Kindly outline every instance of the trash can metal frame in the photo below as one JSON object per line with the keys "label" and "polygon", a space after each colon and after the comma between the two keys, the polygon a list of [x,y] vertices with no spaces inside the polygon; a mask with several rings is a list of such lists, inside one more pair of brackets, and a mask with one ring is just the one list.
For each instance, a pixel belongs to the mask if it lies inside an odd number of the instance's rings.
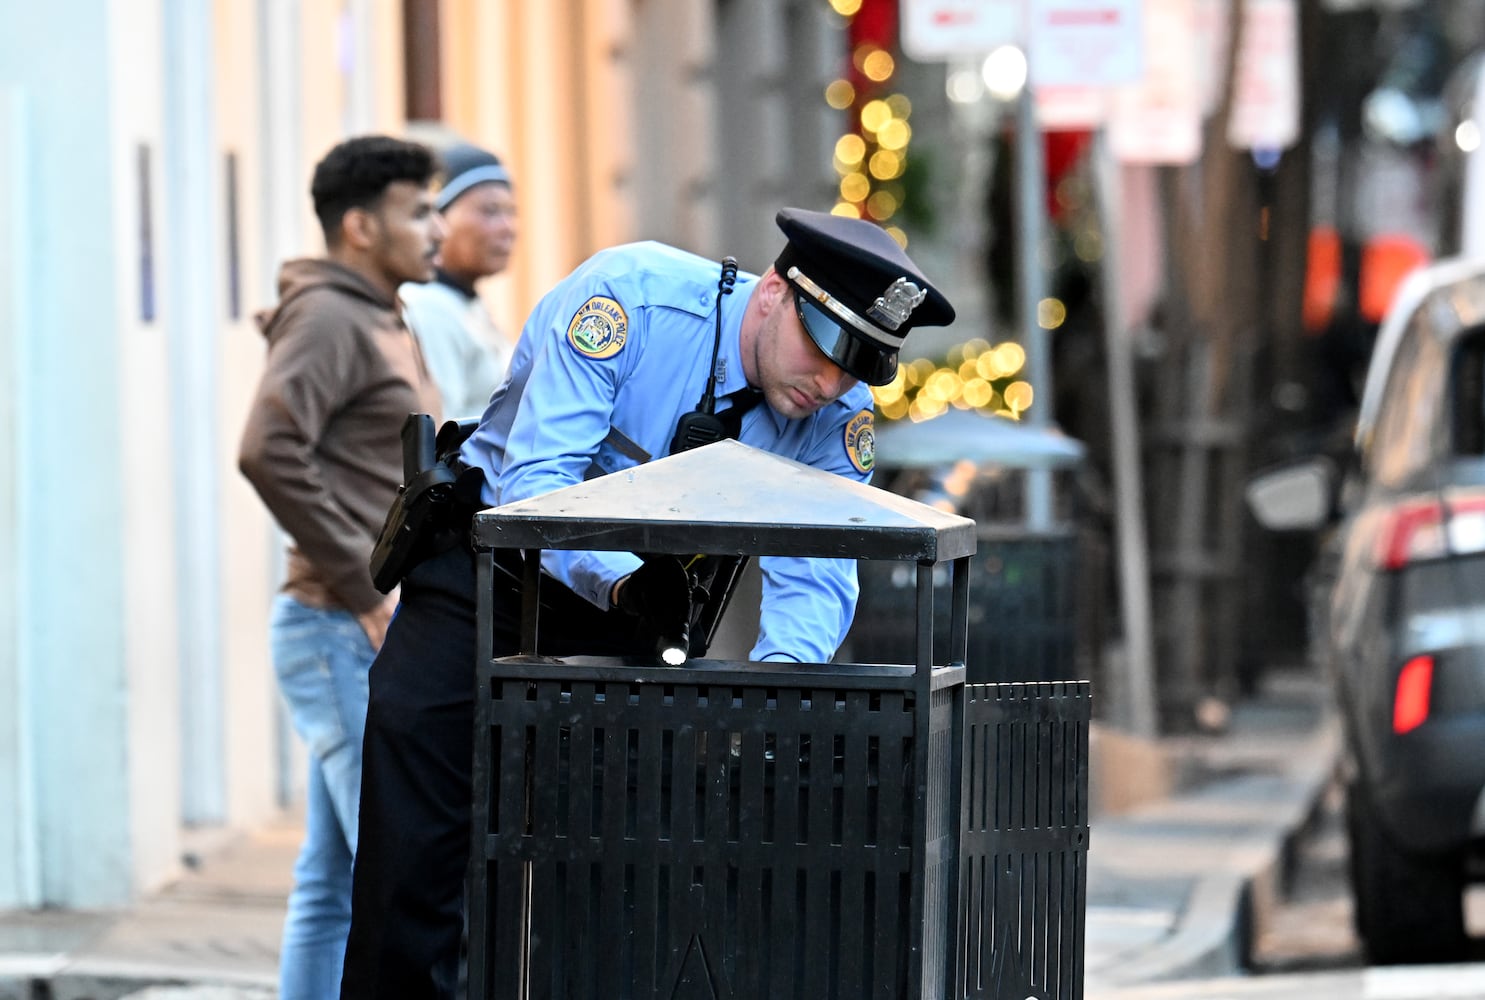
{"label": "trash can metal frame", "polygon": [[[974,523],[729,441],[480,515],[475,524],[481,598],[471,895],[470,995],[695,998],[758,996],[977,996],[967,978],[1040,988],[1025,962],[1077,967],[1046,983],[1058,999],[1081,997],[1081,867],[1087,828],[1070,844],[1075,886],[1038,880],[1017,888],[1021,904],[968,883],[962,856],[1002,863],[995,850],[1042,850],[1065,831],[972,828],[969,805],[990,795],[1008,766],[1029,773],[1024,746],[989,766],[966,749],[966,706],[993,721],[1001,685],[970,693],[963,664]],[[695,660],[680,670],[645,660],[541,656],[537,566],[542,548],[895,559],[917,563],[916,660],[912,665],[796,664]],[[494,549],[522,549],[527,567],[522,654],[496,659],[486,602],[494,582]],[[1057,925],[1058,954],[1041,929],[1042,951],[1024,955],[995,948],[1016,905],[1079,911]],[[826,489],[831,503],[788,508],[830,510],[832,524],[762,522],[747,480],[790,494]],[[934,665],[934,566],[952,563],[950,663]],[[1085,685],[1027,685],[1018,709],[1044,720],[1065,711],[1086,742],[1087,717],[1041,702],[1052,687],[1085,690]],[[1086,754],[1058,772],[1082,785],[1066,793],[1086,799]],[[896,821],[881,808],[895,797],[902,802]],[[1058,820],[1086,824],[1086,809]],[[613,490],[642,489],[617,504]],[[721,506],[714,522],[694,517]],[[1026,729],[1008,716],[996,726]]]}

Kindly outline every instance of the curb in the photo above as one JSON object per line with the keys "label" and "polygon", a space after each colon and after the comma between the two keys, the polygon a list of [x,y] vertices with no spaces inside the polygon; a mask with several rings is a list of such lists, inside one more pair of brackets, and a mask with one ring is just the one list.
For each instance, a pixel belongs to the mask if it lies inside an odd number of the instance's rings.
{"label": "curb", "polygon": [[229,971],[182,971],[179,967],[143,962],[70,958],[64,955],[0,956],[0,1000],[186,1000],[272,1000],[277,994],[277,977]]}
{"label": "curb", "polygon": [[1117,826],[1120,838],[1140,836],[1140,828],[1179,825],[1185,816],[1236,811],[1246,815],[1245,828],[1235,840],[1230,837],[1194,881],[1170,933],[1091,976],[1089,996],[1145,983],[1239,975],[1244,972],[1255,940],[1284,894],[1297,844],[1317,815],[1321,800],[1333,778],[1341,744],[1340,723],[1333,712],[1327,712],[1284,772],[1267,775],[1246,775],[1217,781],[1188,795],[1139,811]]}

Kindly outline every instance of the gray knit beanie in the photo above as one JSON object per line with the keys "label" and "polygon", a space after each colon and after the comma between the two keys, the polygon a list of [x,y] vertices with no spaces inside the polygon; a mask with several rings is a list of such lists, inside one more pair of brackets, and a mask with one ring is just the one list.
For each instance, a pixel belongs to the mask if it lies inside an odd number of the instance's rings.
{"label": "gray knit beanie", "polygon": [[468,143],[460,143],[449,148],[441,153],[443,185],[436,194],[435,203],[438,210],[443,211],[461,195],[476,185],[487,182],[496,182],[511,185],[510,174],[494,154]]}

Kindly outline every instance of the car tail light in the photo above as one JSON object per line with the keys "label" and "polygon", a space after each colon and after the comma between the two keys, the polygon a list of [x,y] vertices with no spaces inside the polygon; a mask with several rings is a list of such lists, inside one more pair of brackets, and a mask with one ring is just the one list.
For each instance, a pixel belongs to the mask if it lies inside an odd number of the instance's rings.
{"label": "car tail light", "polygon": [[1395,734],[1401,735],[1416,729],[1426,721],[1429,716],[1434,665],[1434,658],[1429,655],[1420,655],[1408,661],[1399,673],[1394,702],[1393,727]]}
{"label": "car tail light", "polygon": [[1436,498],[1412,500],[1401,503],[1385,513],[1377,538],[1376,560],[1381,569],[1396,570],[1416,561],[1441,558],[1451,553],[1464,554],[1485,552],[1485,490],[1446,490],[1442,502]]}

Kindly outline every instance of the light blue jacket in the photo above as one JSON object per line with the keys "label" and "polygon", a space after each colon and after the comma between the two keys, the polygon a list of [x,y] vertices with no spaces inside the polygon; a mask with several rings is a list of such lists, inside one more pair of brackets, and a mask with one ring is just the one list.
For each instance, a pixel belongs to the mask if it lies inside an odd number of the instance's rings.
{"label": "light blue jacket", "polygon": [[[463,446],[461,458],[485,472],[485,502],[494,505],[525,499],[666,455],[678,418],[694,408],[703,391],[714,338],[719,263],[651,241],[601,251],[561,282],[536,305],[516,346],[507,380],[491,399],[478,428]],[[847,633],[858,594],[854,560],[764,557],[760,633],[751,658],[827,662]],[[762,403],[744,417],[740,442],[862,482],[870,477],[869,449],[850,450],[870,423],[873,402],[868,388],[860,385],[805,419],[787,420]],[[613,583],[640,565],[632,553],[545,551],[543,568],[595,605],[607,608]],[[747,385],[738,345],[743,313],[758,277],[744,273],[722,302],[723,330],[717,361],[717,398]]]}

